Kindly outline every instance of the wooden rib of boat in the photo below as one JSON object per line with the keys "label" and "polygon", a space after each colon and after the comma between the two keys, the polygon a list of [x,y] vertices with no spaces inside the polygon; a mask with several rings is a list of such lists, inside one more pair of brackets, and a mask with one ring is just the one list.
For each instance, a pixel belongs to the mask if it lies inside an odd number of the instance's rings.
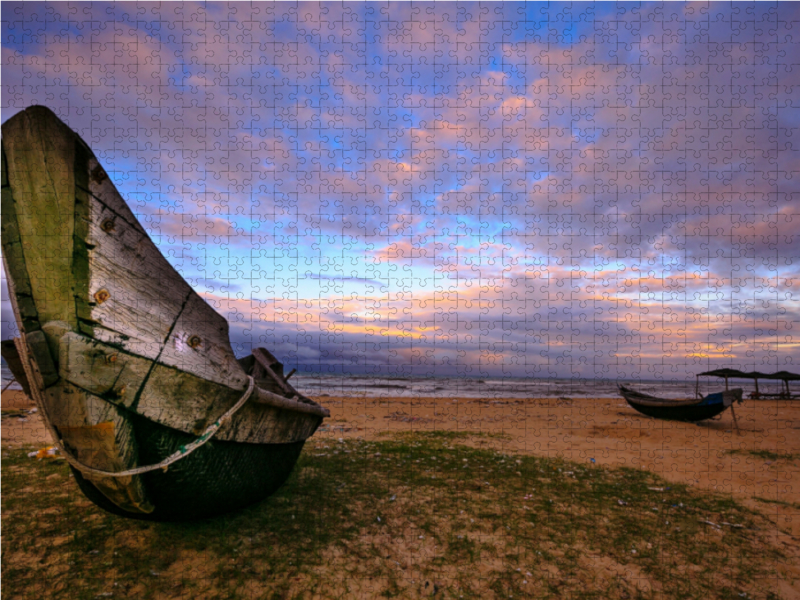
{"label": "wooden rib of boat", "polygon": [[14,380],[20,384],[25,395],[31,398],[32,394],[28,384],[20,356],[16,348],[15,340],[8,339],[0,342],[0,353],[6,362]]}
{"label": "wooden rib of boat", "polygon": [[711,418],[731,407],[734,401],[741,402],[743,393],[742,389],[737,388],[732,390],[710,394],[701,399],[676,400],[661,398],[636,391],[623,386],[619,386],[620,393],[631,407],[644,415],[662,419],[695,422]]}
{"label": "wooden rib of boat", "polygon": [[[289,476],[304,444],[330,412],[297,392],[283,375],[281,364],[263,348],[240,362],[234,357],[228,337],[228,324],[181,277],[156,248],[87,145],[47,108],[33,105],[2,125],[2,248],[10,295],[21,337],[15,341],[26,385],[70,461],[76,480],[87,497],[109,512],[140,519],[173,520],[204,518],[246,506],[273,493]],[[223,413],[241,405],[210,441],[166,468],[119,477],[107,475],[158,464],[198,439]],[[247,398],[253,377],[256,385]]]}

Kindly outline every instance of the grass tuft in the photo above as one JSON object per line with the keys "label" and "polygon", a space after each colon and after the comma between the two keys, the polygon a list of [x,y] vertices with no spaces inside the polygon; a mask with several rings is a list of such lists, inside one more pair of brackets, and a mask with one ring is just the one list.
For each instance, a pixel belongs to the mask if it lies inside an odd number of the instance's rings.
{"label": "grass tuft", "polygon": [[794,453],[784,453],[774,452],[767,450],[755,450],[733,449],[731,450],[726,450],[724,454],[733,455],[745,455],[767,460],[786,460],[791,461],[800,458],[800,454]]}

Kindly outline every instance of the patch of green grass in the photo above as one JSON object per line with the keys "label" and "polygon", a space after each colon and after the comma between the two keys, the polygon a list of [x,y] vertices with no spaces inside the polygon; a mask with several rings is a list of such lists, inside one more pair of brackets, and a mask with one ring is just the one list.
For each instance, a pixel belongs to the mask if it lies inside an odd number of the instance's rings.
{"label": "patch of green grass", "polygon": [[[212,520],[182,524],[133,521],[106,514],[83,498],[63,461],[52,463],[27,458],[27,449],[3,450],[3,535],[2,578],[5,597],[94,599],[108,593],[121,598],[190,597],[247,598],[343,598],[364,596],[460,598],[525,597],[550,598],[738,598],[745,591],[750,598],[766,598],[762,581],[774,575],[772,565],[787,560],[769,539],[770,521],[724,496],[702,493],[683,485],[669,484],[649,472],[633,469],[608,469],[564,460],[512,454],[454,443],[472,436],[458,432],[427,432],[378,441],[309,442],[290,480],[272,497],[246,510]],[[738,524],[741,528],[711,526],[700,521]]]}
{"label": "patch of green grass", "polygon": [[754,496],[753,499],[763,503],[775,504],[781,506],[798,510],[800,510],[800,504],[773,499],[769,499],[761,497]]}
{"label": "patch of green grass", "polygon": [[765,450],[732,449],[733,450],[726,450],[724,454],[733,455],[743,455],[750,456],[767,460],[793,460],[800,458],[800,454],[794,453],[782,453]]}

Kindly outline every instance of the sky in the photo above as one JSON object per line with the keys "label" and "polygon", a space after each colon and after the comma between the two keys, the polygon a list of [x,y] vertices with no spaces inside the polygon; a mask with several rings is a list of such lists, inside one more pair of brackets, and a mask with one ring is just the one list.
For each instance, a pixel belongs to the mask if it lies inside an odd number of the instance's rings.
{"label": "sky", "polygon": [[[203,298],[230,321],[231,342],[239,357],[262,345],[300,372],[427,376],[648,379],[685,379],[710,368],[800,372],[800,99],[800,5],[789,3],[366,3],[2,3],[1,121],[32,104],[45,104],[84,138],[163,254]],[[17,334],[3,278],[2,337]]]}

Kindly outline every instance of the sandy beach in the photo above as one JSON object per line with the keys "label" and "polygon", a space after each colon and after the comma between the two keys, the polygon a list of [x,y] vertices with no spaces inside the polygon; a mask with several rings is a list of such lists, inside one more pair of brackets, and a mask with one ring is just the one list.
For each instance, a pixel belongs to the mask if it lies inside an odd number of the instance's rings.
{"label": "sandy beach", "polygon": [[[342,397],[317,397],[332,413],[312,439],[318,445],[344,438],[382,441],[397,433],[444,430],[486,434],[465,439],[465,443],[510,452],[568,459],[577,462],[613,467],[629,467],[651,471],[668,480],[729,496],[768,517],[778,528],[776,543],[800,564],[800,460],[800,404],[774,400],[748,401],[735,407],[739,429],[738,433],[729,410],[719,418],[697,424],[663,421],[639,415],[620,398],[575,399],[481,400],[474,399]],[[50,444],[50,438],[38,413],[21,391],[6,391],[2,396],[2,448]],[[781,597],[800,598],[800,583],[781,582]],[[800,566],[787,566],[795,581],[800,581]]]}
{"label": "sandy beach", "polygon": [[[628,406],[622,398],[494,400],[423,398],[422,399],[363,397],[323,397],[317,399],[331,410],[331,417],[315,435],[336,438],[362,437],[368,440],[381,438],[390,432],[450,430],[500,434],[479,437],[472,443],[514,452],[552,457],[560,456],[570,460],[614,467],[630,467],[651,471],[670,481],[728,495],[771,519],[781,533],[776,543],[797,560],[787,568],[795,583],[782,580],[777,585],[783,598],[800,598],[800,459],[800,403],[775,400],[746,401],[735,407],[738,432],[729,409],[718,418],[695,424],[654,419],[640,414]],[[788,457],[775,459],[771,454]]]}
{"label": "sandy beach", "polygon": [[51,443],[51,437],[35,407],[34,403],[21,390],[7,390],[2,393],[0,404],[2,411],[2,422],[0,426],[0,438],[3,448],[30,444],[39,445],[45,445]]}
{"label": "sandy beach", "polygon": [[331,409],[331,416],[315,436],[379,438],[387,432],[450,430],[502,434],[480,438],[479,443],[518,452],[544,456],[559,456],[579,462],[647,469],[669,480],[733,496],[747,503],[758,503],[760,510],[769,509],[794,536],[800,536],[800,511],[783,505],[759,503],[754,498],[800,504],[800,461],[762,458],[752,453],[764,452],[800,455],[800,403],[774,400],[747,401],[735,407],[739,428],[738,434],[729,409],[718,418],[696,424],[658,420],[641,415],[628,406],[622,398],[509,400],[372,398],[323,397],[318,400]]}

